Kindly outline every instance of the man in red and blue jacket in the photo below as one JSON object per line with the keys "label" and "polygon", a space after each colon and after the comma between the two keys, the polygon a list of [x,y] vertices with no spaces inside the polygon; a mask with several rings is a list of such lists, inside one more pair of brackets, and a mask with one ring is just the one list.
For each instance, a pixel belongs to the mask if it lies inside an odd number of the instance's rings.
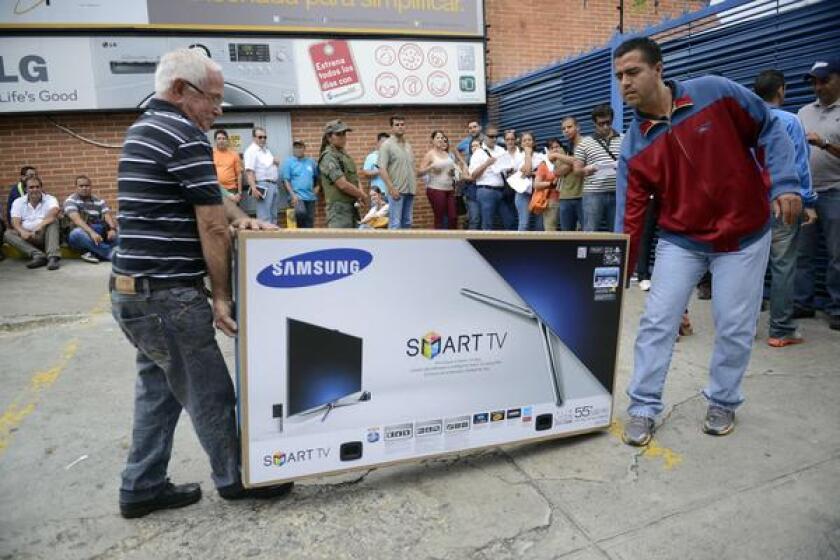
{"label": "man in red and blue jacket", "polygon": [[625,102],[637,111],[625,138],[618,167],[616,229],[630,235],[629,270],[634,269],[646,210],[652,194],[658,205],[660,235],[652,283],[636,339],[634,373],[628,390],[630,419],[625,427],[624,442],[633,445],[647,445],[655,429],[655,419],[663,410],[662,394],[679,323],[693,288],[708,269],[713,273],[713,308],[716,336],[710,368],[710,382],[703,392],[710,405],[702,428],[712,435],[727,435],[734,427],[734,411],[743,401],[740,384],[749,361],[761,301],[763,278],[770,246],[771,211],[789,225],[802,213],[799,181],[794,164],[794,148],[782,124],[761,99],[737,83],[712,75],[682,82],[662,80],[662,53],[657,43],[647,37],[625,41],[614,53],[614,68]]}

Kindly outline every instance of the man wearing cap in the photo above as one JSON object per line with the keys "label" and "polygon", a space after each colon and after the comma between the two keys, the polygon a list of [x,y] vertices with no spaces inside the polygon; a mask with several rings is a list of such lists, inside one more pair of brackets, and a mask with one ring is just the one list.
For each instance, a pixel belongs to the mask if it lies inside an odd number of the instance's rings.
{"label": "man wearing cap", "polygon": [[813,187],[817,194],[816,209],[818,219],[816,225],[802,228],[800,236],[798,266],[795,288],[794,318],[814,317],[814,257],[816,252],[818,229],[824,237],[828,255],[828,262],[825,281],[829,299],[824,309],[829,317],[829,327],[834,330],[840,330],[840,57],[829,57],[815,62],[805,78],[812,86],[816,95],[816,100],[800,109],[798,116],[806,132],[807,139],[812,147],[809,160]]}
{"label": "man wearing cap", "polygon": [[317,201],[318,188],[316,182],[318,176],[317,165],[311,158],[305,157],[305,142],[296,139],[293,143],[293,155],[284,161],[280,174],[283,185],[290,197],[291,205],[294,209],[297,228],[313,228]]}
{"label": "man wearing cap", "polygon": [[338,119],[326,123],[318,164],[318,169],[325,195],[327,228],[355,229],[358,225],[359,217],[354,204],[357,201],[367,204],[368,198],[360,186],[356,165],[345,150],[347,139],[346,133],[353,130]]}

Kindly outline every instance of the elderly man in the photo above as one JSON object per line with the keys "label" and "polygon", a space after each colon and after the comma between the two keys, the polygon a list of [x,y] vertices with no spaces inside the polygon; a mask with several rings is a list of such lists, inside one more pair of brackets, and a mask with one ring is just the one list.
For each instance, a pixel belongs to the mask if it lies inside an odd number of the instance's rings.
{"label": "elderly man", "polygon": [[111,252],[117,241],[117,224],[106,202],[92,194],[92,181],[85,175],[80,175],[75,179],[76,193],[67,198],[64,204],[64,213],[72,222],[74,226],[68,236],[68,244],[73,248],[81,252],[81,258],[87,262],[94,263],[110,260]]}
{"label": "elderly man", "polygon": [[41,179],[36,176],[31,176],[24,181],[25,196],[17,198],[13,202],[10,213],[11,219],[11,229],[4,233],[4,240],[30,258],[30,262],[26,266],[31,269],[38,268],[46,265],[48,270],[57,270],[60,266],[59,228],[58,224],[59,204],[55,197],[44,193]]}
{"label": "elderly man", "polygon": [[[234,387],[215,337],[214,326],[231,336],[237,332],[231,309],[231,248],[225,211],[234,216],[233,203],[223,203],[206,132],[221,113],[224,81],[220,68],[199,50],[183,49],[168,53],[161,58],[155,74],[155,95],[145,111],[127,131],[118,170],[120,243],[114,255],[110,285],[113,315],[137,350],[137,374],[132,442],[120,489],[120,513],[127,518],[141,517],[158,509],[184,507],[202,498],[198,483],[174,485],[166,478],[175,428],[183,408],[189,413],[200,443],[209,457],[213,479],[221,498],[270,497],[289,493],[290,484],[260,489],[244,489],[241,483]],[[207,305],[203,277],[209,274],[213,306]],[[241,217],[233,223],[240,227],[260,227]]]}
{"label": "elderly man", "polygon": [[635,343],[634,372],[628,390],[630,419],[625,427],[624,441],[631,445],[647,445],[651,440],[657,416],[664,410],[662,394],[680,321],[694,286],[707,269],[713,271],[713,304],[716,335],[710,367],[710,382],[702,392],[709,404],[703,426],[705,433],[722,436],[734,430],[735,410],[744,400],[740,387],[750,356],[757,324],[764,276],[771,242],[770,224],[773,213],[786,224],[792,224],[802,211],[799,181],[794,168],[794,147],[783,125],[762,100],[738,84],[712,75],[682,82],[663,80],[663,64],[660,46],[649,38],[636,38],[623,42],[614,53],[614,68],[624,100],[637,111],[621,150],[618,168],[616,230],[630,234],[629,269],[635,266],[646,213],[652,194],[659,204],[658,225],[661,232],[652,282]]}

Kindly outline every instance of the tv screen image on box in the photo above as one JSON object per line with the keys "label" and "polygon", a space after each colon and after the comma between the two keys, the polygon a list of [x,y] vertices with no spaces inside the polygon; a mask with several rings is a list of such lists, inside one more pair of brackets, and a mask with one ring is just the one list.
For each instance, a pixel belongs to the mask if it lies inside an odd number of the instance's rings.
{"label": "tv screen image on box", "polygon": [[[292,416],[326,410],[323,421],[332,408],[345,405],[339,401],[362,391],[362,338],[287,317],[288,366],[287,375],[287,416]],[[357,400],[366,400],[366,392]]]}

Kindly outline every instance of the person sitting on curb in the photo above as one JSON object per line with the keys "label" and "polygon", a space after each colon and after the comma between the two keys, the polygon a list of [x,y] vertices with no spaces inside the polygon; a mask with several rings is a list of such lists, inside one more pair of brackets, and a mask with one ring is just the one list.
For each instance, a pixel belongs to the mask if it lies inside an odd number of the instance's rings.
{"label": "person sitting on curb", "polygon": [[371,188],[370,195],[371,205],[369,211],[360,221],[359,229],[384,229],[388,227],[389,221],[389,205],[385,199],[383,194],[376,188]]}
{"label": "person sitting on curb", "polygon": [[26,196],[18,198],[13,203],[10,214],[12,228],[4,233],[4,239],[7,243],[28,256],[30,260],[26,267],[32,269],[46,265],[49,271],[60,268],[59,226],[58,222],[59,206],[56,197],[43,193],[43,183],[39,177],[31,176],[25,180]]}
{"label": "person sitting on curb", "polygon": [[67,198],[64,204],[64,213],[72,222],[75,227],[70,232],[68,236],[68,243],[70,247],[81,252],[81,258],[87,262],[96,264],[102,261],[110,261],[110,256],[117,240],[117,224],[110,210],[105,201],[93,195],[91,179],[84,175],[79,175],[75,180],[77,192]]}

